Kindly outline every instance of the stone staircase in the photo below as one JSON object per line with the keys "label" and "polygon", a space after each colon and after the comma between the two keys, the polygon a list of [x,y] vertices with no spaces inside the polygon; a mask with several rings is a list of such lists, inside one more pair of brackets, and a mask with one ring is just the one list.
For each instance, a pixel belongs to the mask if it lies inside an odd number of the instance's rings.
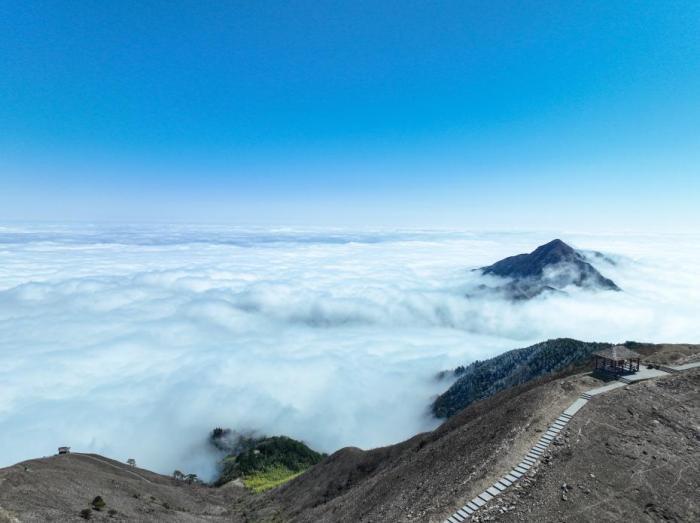
{"label": "stone staircase", "polygon": [[542,456],[552,442],[566,426],[572,417],[588,400],[584,398],[579,398],[554,421],[536,443],[513,469],[480,494],[467,503],[446,519],[444,523],[461,523],[470,519],[473,514],[491,500],[520,479],[528,472]]}
{"label": "stone staircase", "polygon": [[474,513],[517,481],[538,461],[549,446],[564,428],[575,414],[594,397],[596,396],[641,380],[657,378],[667,374],[673,374],[694,368],[700,367],[700,361],[677,368],[661,366],[658,369],[643,371],[641,376],[630,375],[633,379],[621,376],[606,385],[583,392],[547,429],[540,439],[529,451],[519,464],[503,477],[498,480],[490,487],[470,501],[446,519],[443,523],[461,523],[470,519]]}

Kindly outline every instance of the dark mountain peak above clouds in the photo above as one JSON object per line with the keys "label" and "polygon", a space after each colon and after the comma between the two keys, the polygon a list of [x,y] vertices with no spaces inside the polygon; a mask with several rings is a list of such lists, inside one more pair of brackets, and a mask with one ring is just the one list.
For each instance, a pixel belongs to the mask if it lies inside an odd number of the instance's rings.
{"label": "dark mountain peak above clouds", "polygon": [[539,247],[529,254],[521,254],[505,258],[491,265],[481,269],[484,274],[492,274],[503,277],[537,277],[541,276],[546,268],[550,266],[562,263],[574,262],[582,259],[575,249],[559,239],[555,239]]}
{"label": "dark mountain peak above clouds", "polygon": [[527,299],[540,294],[545,291],[558,291],[570,285],[595,289],[620,291],[620,289],[613,281],[605,277],[591,265],[583,254],[559,239],[555,239],[538,247],[529,254],[521,254],[503,259],[489,266],[480,268],[483,275],[492,275],[512,280],[508,284],[497,289],[506,291],[509,296],[516,299]]}

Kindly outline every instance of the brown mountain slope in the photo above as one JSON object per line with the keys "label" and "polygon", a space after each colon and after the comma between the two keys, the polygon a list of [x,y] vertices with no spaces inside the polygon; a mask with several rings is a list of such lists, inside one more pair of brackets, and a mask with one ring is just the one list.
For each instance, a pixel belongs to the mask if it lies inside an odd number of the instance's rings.
{"label": "brown mountain slope", "polygon": [[104,511],[92,513],[94,520],[111,520],[106,511],[117,510],[116,518],[140,521],[239,521],[243,522],[320,521],[439,521],[456,506],[462,503],[480,487],[493,480],[493,470],[506,468],[527,445],[534,442],[551,417],[591,384],[591,378],[576,377],[532,383],[505,391],[490,399],[472,405],[433,432],[418,435],[400,444],[368,451],[349,448],[341,450],[286,485],[262,495],[253,495],[234,487],[211,488],[184,484],[169,478],[95,455],[76,454],[31,460],[0,470],[0,521],[81,521],[79,514],[96,495],[102,496],[107,504]]}
{"label": "brown mountain slope", "polygon": [[[219,488],[191,485],[95,455],[76,454],[32,460],[0,470],[0,521],[82,521],[78,515],[99,494],[107,504],[104,510],[92,514],[94,520],[169,521],[313,522],[368,522],[401,521],[439,522],[512,468],[541,435],[546,426],[583,391],[601,384],[585,373],[562,377],[549,376],[501,392],[491,398],[471,404],[434,431],[416,436],[396,445],[366,451],[344,448],[284,486],[257,496],[230,485]],[[690,371],[652,382],[636,384],[593,400],[570,422],[568,440],[553,454],[551,466],[542,465],[530,486],[524,484],[507,495],[513,498],[505,505],[494,505],[493,515],[515,521],[607,521],[624,517],[630,521],[672,520],[685,521],[697,519],[700,424],[700,371]],[[700,347],[687,345],[646,345],[637,347],[644,357],[662,363],[683,363],[698,356]],[[566,501],[561,500],[563,482],[579,490],[565,490]],[[500,508],[516,507],[503,515]]]}
{"label": "brown mountain slope", "polygon": [[554,446],[549,462],[540,465],[533,477],[477,514],[475,521],[608,522],[626,521],[645,522],[665,521],[676,522],[700,521],[700,369],[632,385],[595,398],[574,417],[562,445]]}
{"label": "brown mountain slope", "polygon": [[92,500],[99,494],[107,504],[102,511],[92,511],[91,520],[118,521],[122,520],[187,522],[194,521],[231,521],[237,518],[228,507],[234,506],[238,497],[246,494],[238,489],[216,489],[195,485],[189,485],[155,473],[123,464],[98,455],[88,454],[70,454],[26,461],[0,470],[0,522],[86,521],[79,516],[81,510],[90,508]]}
{"label": "brown mountain slope", "polygon": [[368,451],[350,448],[341,450],[297,479],[255,501],[251,509],[252,520],[257,521],[332,522],[441,521],[456,507],[460,506],[494,480],[496,471],[505,471],[524,451],[527,446],[535,443],[546,424],[594,382],[590,377],[573,376],[565,379],[535,382],[504,391],[489,399],[472,405],[432,432],[418,435],[400,444]]}

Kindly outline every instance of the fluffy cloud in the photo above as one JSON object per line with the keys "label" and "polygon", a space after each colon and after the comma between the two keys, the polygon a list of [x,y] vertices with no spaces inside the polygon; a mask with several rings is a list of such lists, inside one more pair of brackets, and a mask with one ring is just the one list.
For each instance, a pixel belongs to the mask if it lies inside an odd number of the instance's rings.
{"label": "fluffy cloud", "polygon": [[468,299],[464,296],[479,276],[469,270],[517,252],[527,252],[553,235],[402,231],[388,232],[303,231],[189,227],[11,227],[0,228],[0,444],[3,450],[0,465],[51,453],[61,444],[122,459],[133,457],[141,464],[167,473],[177,468],[211,476],[215,460],[204,444],[207,431],[218,425],[300,438],[327,453],[345,445],[369,447],[391,443],[436,425],[426,411],[431,398],[445,386],[432,379],[437,371],[555,336],[611,341],[636,340],[691,342],[700,339],[700,237],[596,236],[565,234],[562,238],[578,247],[604,251],[615,263],[601,259],[596,266],[624,289],[624,293],[570,291],[569,296],[553,296],[515,304],[488,298]]}

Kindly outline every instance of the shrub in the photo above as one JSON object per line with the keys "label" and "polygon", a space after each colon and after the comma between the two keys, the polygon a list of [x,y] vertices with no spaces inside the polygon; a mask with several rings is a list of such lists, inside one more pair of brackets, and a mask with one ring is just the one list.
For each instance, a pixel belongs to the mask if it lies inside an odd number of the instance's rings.
{"label": "shrub", "polygon": [[92,502],[92,506],[95,510],[99,511],[103,509],[106,505],[106,504],[102,497],[98,495],[94,498]]}
{"label": "shrub", "polygon": [[85,519],[86,520],[90,520],[92,515],[92,511],[90,508],[86,508],[86,509],[81,510],[79,514],[81,518]]}

